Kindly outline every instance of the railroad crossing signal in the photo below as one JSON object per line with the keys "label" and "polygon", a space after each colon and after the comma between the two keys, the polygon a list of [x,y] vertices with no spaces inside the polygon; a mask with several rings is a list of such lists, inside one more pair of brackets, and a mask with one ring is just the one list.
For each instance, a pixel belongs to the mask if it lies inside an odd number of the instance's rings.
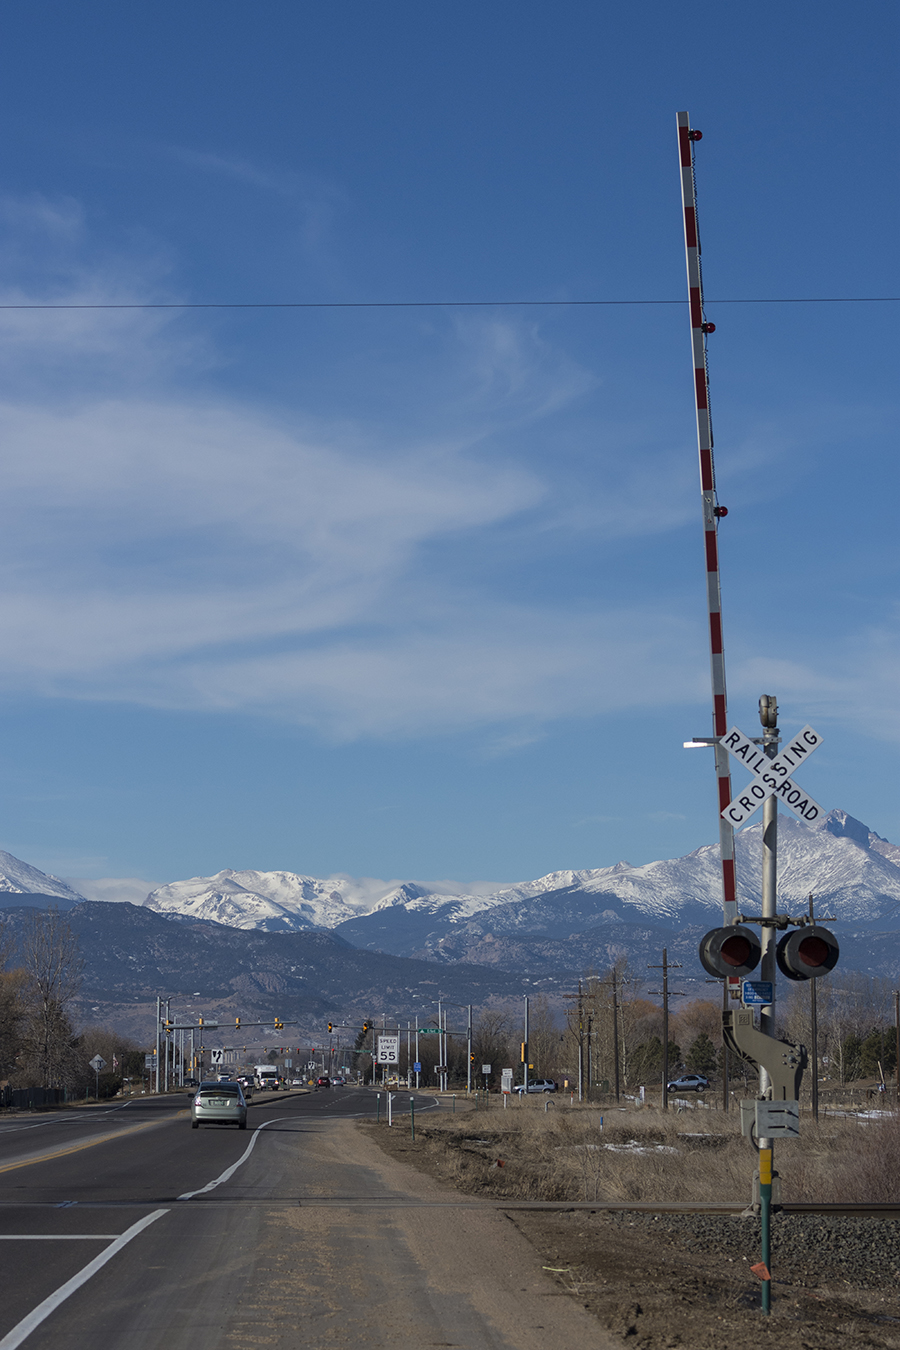
{"label": "railroad crossing signal", "polygon": [[802,819],[811,824],[824,815],[823,808],[791,778],[793,772],[822,742],[822,737],[808,724],[787,743],[777,756],[770,760],[757,744],[733,725],[720,743],[755,775],[752,782],[722,810],[721,815],[735,828],[743,825],[770,795],[775,795]]}
{"label": "railroad crossing signal", "polygon": [[[778,944],[776,958],[779,969],[786,978],[796,982],[823,976],[833,970],[839,958],[839,943],[832,932],[818,925],[805,925],[783,935]],[[761,958],[761,942],[752,930],[742,925],[712,929],[702,939],[699,948],[699,958],[706,972],[717,979],[732,977],[743,979],[755,969]],[[766,1006],[764,997],[753,997],[751,984],[748,996],[743,997],[744,1006]],[[742,988],[748,990],[748,981]]]}
{"label": "railroad crossing signal", "polygon": [[714,929],[707,933],[700,942],[699,957],[706,972],[717,979],[729,977],[743,978],[756,968],[761,958],[761,943],[755,932],[747,927],[741,925]]}
{"label": "railroad crossing signal", "polygon": [[830,931],[817,925],[810,926],[785,934],[778,943],[776,958],[779,969],[791,981],[800,981],[825,975],[833,969],[839,959],[839,946],[837,940]]}

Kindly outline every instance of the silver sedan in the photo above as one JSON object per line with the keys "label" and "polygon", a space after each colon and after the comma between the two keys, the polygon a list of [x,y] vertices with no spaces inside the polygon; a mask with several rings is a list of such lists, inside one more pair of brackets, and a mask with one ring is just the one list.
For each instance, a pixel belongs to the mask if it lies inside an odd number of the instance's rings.
{"label": "silver sedan", "polygon": [[213,1083],[202,1082],[191,1102],[191,1125],[194,1130],[207,1123],[235,1124],[242,1130],[246,1129],[247,1121],[247,1105],[240,1083],[233,1081]]}

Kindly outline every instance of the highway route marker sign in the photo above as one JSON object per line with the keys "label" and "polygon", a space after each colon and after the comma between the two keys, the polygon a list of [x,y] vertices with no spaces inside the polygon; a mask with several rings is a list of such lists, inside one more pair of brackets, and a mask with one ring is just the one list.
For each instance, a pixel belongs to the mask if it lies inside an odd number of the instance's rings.
{"label": "highway route marker sign", "polygon": [[793,780],[792,773],[822,742],[822,737],[808,724],[789,741],[773,759],[767,758],[759,745],[733,726],[720,741],[729,752],[755,775],[748,787],[740,793],[722,810],[721,815],[734,827],[741,827],[770,795],[774,795],[806,822],[811,824],[825,815],[823,808]]}
{"label": "highway route marker sign", "polygon": [[394,1065],[399,1064],[399,1045],[400,1039],[398,1035],[380,1035],[377,1039],[377,1064]]}

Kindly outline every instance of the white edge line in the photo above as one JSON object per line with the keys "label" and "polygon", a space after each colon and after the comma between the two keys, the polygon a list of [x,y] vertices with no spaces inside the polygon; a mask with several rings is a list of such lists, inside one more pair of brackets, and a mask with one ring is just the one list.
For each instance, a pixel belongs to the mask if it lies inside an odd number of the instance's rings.
{"label": "white edge line", "polygon": [[0,1240],[23,1241],[51,1241],[84,1240],[112,1241],[118,1238],[119,1234],[101,1234],[29,1234],[25,1235],[13,1234],[0,1234]]}
{"label": "white edge line", "polygon": [[[248,1145],[241,1157],[218,1177],[203,1187],[193,1191],[183,1193],[177,1197],[177,1201],[185,1201],[213,1190],[230,1179],[249,1157],[254,1148],[260,1133],[269,1125],[285,1120],[298,1120],[296,1116],[273,1118],[256,1128]],[[361,1115],[369,1113],[344,1113],[343,1115],[330,1117],[312,1115],[304,1119],[304,1123],[315,1123],[316,1120],[353,1118],[357,1114]],[[441,1104],[433,1097],[434,1106],[419,1109],[430,1110]],[[0,1350],[5,1350],[4,1342],[0,1341]]]}
{"label": "white edge line", "polygon": [[0,1340],[0,1350],[14,1350],[53,1312],[72,1294],[82,1286],[125,1246],[151,1224],[170,1211],[166,1209],[159,1209],[139,1220],[113,1241],[107,1248],[38,1305]]}
{"label": "white edge line", "polygon": [[[243,1164],[249,1157],[253,1150],[259,1135],[267,1126],[282,1120],[291,1120],[297,1117],[290,1117],[274,1118],[265,1122],[256,1129],[247,1147],[241,1157],[218,1177],[202,1188],[179,1195],[176,1200],[182,1201],[191,1199],[197,1196],[211,1191],[228,1180]],[[0,1341],[0,1350],[5,1350],[4,1343]]]}

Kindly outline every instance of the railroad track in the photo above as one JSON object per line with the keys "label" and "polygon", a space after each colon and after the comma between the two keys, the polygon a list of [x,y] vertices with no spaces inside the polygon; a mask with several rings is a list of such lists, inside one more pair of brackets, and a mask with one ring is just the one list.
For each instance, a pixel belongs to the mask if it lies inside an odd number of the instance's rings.
{"label": "railroad track", "polygon": [[[575,1210],[592,1212],[664,1214],[695,1214],[741,1216],[750,1208],[746,1202],[672,1202],[546,1201],[495,1201],[494,1207],[505,1210]],[[786,1214],[804,1214],[828,1216],[858,1216],[900,1219],[900,1203],[842,1203],[784,1202],[772,1208]]]}

